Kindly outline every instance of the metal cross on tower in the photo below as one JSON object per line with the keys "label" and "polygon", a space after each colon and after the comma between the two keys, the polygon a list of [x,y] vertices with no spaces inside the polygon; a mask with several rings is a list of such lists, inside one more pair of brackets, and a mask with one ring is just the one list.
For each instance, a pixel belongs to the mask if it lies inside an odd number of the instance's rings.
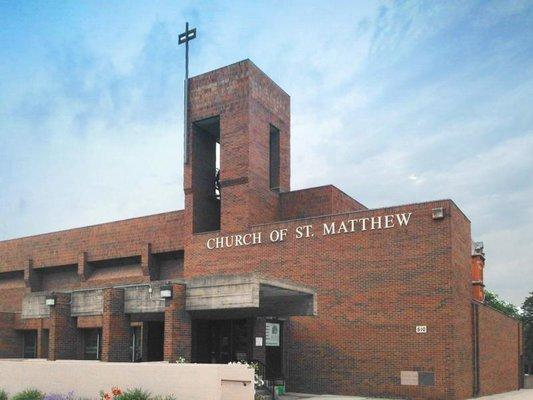
{"label": "metal cross on tower", "polygon": [[188,82],[189,74],[188,70],[189,64],[189,41],[196,38],[196,28],[189,29],[189,23],[186,21],[185,32],[179,34],[179,45],[185,44],[185,70],[184,93],[184,162],[188,163],[189,159],[188,152],[189,139],[188,130]]}

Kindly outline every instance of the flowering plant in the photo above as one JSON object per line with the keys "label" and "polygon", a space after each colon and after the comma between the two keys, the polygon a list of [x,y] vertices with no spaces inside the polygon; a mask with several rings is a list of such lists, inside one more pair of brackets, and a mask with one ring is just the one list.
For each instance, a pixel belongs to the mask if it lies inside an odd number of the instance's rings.
{"label": "flowering plant", "polygon": [[256,388],[264,385],[263,377],[259,374],[260,370],[260,366],[259,363],[255,362],[250,362],[243,360],[239,360],[239,361],[227,363],[230,365],[244,365],[254,370],[254,384]]}
{"label": "flowering plant", "polygon": [[108,392],[100,391],[100,400],[112,400],[117,397],[121,395],[123,393],[121,389],[117,387],[113,387],[110,392]]}

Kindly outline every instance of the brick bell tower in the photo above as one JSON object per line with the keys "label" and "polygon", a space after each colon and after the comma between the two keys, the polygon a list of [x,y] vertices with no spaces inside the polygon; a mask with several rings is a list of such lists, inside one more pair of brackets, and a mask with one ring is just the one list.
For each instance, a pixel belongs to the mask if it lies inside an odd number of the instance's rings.
{"label": "brick bell tower", "polygon": [[189,110],[186,152],[188,156],[184,166],[184,183],[186,223],[185,227],[187,235],[213,231],[235,232],[244,230],[251,225],[277,220],[279,215],[279,192],[290,191],[290,97],[249,60],[239,62],[189,79]]}

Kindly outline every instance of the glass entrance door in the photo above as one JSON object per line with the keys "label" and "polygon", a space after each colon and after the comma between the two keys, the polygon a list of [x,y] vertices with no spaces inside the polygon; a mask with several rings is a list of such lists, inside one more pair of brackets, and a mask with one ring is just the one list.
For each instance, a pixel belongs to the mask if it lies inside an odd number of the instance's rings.
{"label": "glass entrance door", "polygon": [[195,362],[206,363],[226,363],[234,361],[245,360],[249,359],[251,352],[252,331],[250,322],[245,319],[237,319],[233,320],[196,320],[194,326],[194,358]]}

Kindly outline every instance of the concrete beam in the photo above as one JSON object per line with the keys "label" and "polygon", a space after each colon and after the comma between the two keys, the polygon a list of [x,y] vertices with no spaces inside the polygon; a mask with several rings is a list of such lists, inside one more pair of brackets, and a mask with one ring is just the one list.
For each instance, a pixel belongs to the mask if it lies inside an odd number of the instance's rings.
{"label": "concrete beam", "polygon": [[268,316],[316,315],[317,310],[316,295],[315,291],[306,287],[296,285],[291,283],[272,280],[252,275],[243,275],[239,276],[210,276],[192,279],[187,285],[186,309],[198,315],[210,315],[213,310],[224,311],[229,314],[245,313],[245,315]]}

